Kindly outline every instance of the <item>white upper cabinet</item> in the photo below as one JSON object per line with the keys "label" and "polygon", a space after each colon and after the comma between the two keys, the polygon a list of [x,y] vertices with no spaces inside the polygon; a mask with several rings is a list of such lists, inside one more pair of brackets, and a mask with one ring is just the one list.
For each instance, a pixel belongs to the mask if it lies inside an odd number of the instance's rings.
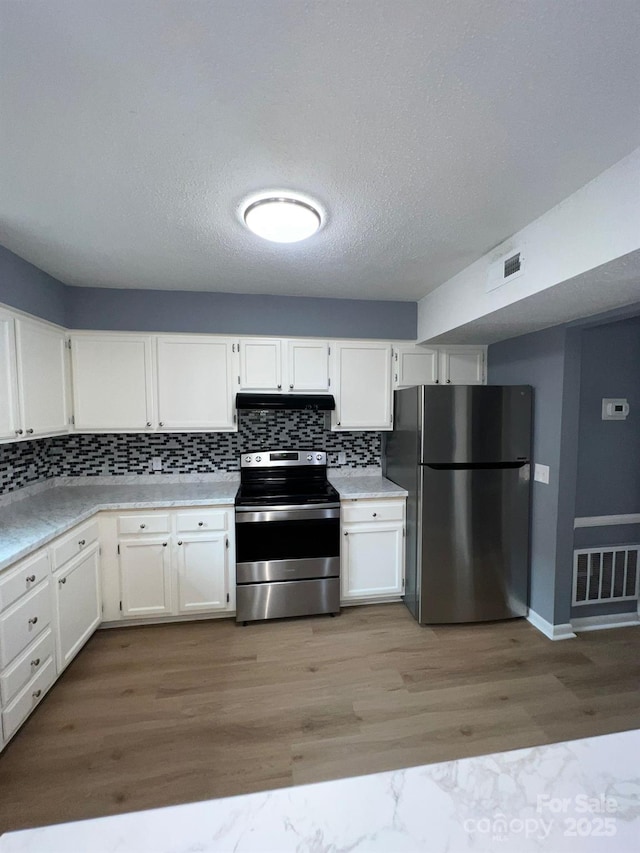
{"label": "white upper cabinet", "polygon": [[292,393],[299,392],[327,392],[330,386],[329,371],[329,345],[327,341],[311,340],[287,340],[286,345],[287,361],[286,390]]}
{"label": "white upper cabinet", "polygon": [[25,436],[38,436],[66,432],[69,428],[68,393],[67,339],[64,331],[48,324],[17,318],[15,322],[18,392],[21,426]]}
{"label": "white upper cabinet", "polygon": [[0,312],[0,440],[18,438],[20,433],[17,379],[15,352],[14,320],[11,315]]}
{"label": "white upper cabinet", "polygon": [[71,343],[75,426],[77,430],[144,430],[155,426],[152,387],[152,338],[147,336],[101,334],[72,334]]}
{"label": "white upper cabinet", "polygon": [[338,342],[332,354],[333,362],[334,391],[336,398],[336,410],[333,415],[333,428],[339,430],[388,430],[392,428],[391,351],[391,344],[380,342]]}
{"label": "white upper cabinet", "polygon": [[413,345],[399,345],[394,347],[393,365],[394,381],[394,387],[399,388],[425,384],[438,384],[438,358],[439,354],[437,350]]}
{"label": "white upper cabinet", "polygon": [[239,388],[244,391],[280,391],[282,387],[282,341],[278,339],[245,338],[240,340],[240,361]]}
{"label": "white upper cabinet", "polygon": [[157,343],[157,369],[158,427],[167,430],[235,430],[233,403],[235,389],[233,367],[235,347],[230,340],[205,337],[206,336],[158,336]]}
{"label": "white upper cabinet", "polygon": [[439,366],[440,382],[446,384],[460,384],[464,385],[481,384],[485,383],[484,370],[485,351],[481,348],[476,349],[467,347],[448,347],[440,351],[440,362]]}

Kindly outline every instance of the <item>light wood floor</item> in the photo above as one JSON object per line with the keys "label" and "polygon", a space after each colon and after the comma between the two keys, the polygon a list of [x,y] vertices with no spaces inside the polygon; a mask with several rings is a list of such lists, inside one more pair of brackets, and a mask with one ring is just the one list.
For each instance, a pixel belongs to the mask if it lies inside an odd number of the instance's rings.
{"label": "light wood floor", "polygon": [[582,634],[577,640],[550,642],[524,620],[471,626],[419,627],[401,604],[345,609],[339,618],[322,617],[239,626],[229,620],[98,631],[0,757],[0,831],[337,778],[640,727],[640,629],[630,628]]}

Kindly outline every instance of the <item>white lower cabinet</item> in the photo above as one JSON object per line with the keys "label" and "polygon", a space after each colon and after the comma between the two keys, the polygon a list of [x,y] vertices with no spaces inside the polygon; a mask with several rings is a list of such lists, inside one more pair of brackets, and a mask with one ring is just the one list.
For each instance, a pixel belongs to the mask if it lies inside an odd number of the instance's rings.
{"label": "white lower cabinet", "polygon": [[[235,607],[234,507],[217,506],[183,510],[146,510],[144,514],[132,513],[105,516],[102,523],[104,532],[103,584],[106,621],[182,616],[233,611]],[[118,553],[115,560],[111,555],[112,551]]]}
{"label": "white lower cabinet", "polygon": [[118,546],[121,575],[121,609],[123,616],[134,618],[152,616],[167,615],[172,612],[171,579],[171,568],[169,536],[159,538],[143,534],[136,534],[136,539],[121,541]]}
{"label": "white lower cabinet", "polygon": [[343,603],[365,600],[386,600],[400,596],[404,587],[404,534],[405,502],[403,498],[383,500],[342,500],[341,598]]}
{"label": "white lower cabinet", "polygon": [[99,544],[95,544],[86,551],[69,561],[64,568],[54,574],[53,581],[56,605],[57,648],[58,654],[58,671],[61,672],[75,656],[97,628],[101,620],[101,607],[99,553]]}

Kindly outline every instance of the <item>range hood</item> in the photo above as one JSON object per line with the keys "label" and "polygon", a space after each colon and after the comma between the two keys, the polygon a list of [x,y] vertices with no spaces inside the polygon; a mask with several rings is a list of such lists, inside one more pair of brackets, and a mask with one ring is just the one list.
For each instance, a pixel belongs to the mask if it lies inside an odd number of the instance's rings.
{"label": "range hood", "polygon": [[332,394],[296,394],[236,393],[236,409],[241,410],[298,410],[331,411],[335,409],[335,400]]}

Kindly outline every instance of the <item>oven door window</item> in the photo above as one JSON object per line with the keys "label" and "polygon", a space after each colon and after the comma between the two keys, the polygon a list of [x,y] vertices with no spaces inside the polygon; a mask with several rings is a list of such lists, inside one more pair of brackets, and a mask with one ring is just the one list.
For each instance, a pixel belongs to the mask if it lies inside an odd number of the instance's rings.
{"label": "oven door window", "polygon": [[300,559],[333,556],[338,556],[340,544],[339,538],[340,528],[339,519],[311,519],[244,523],[236,525],[236,542],[237,562],[241,563],[271,560]]}

